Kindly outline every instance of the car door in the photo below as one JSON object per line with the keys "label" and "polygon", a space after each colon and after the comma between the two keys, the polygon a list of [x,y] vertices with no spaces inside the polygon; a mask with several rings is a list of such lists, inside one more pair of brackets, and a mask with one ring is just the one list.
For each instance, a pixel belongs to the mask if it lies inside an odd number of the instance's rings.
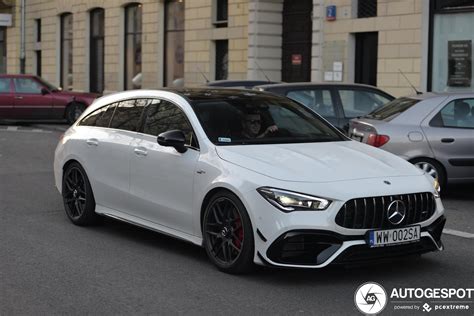
{"label": "car door", "polygon": [[336,109],[334,105],[335,103],[334,96],[332,93],[330,88],[322,87],[310,87],[306,88],[299,88],[294,90],[290,90],[286,91],[286,96],[291,99],[296,101],[308,107],[323,117],[335,126],[338,126],[338,114]]}
{"label": "car door", "polygon": [[474,98],[462,98],[452,99],[442,105],[430,116],[422,123],[422,128],[434,153],[436,159],[440,161],[445,166],[449,180],[460,179],[474,179]]}
{"label": "car door", "polygon": [[[134,201],[134,210],[138,216],[152,222],[189,234],[193,234],[193,216],[192,212],[193,182],[197,161],[199,157],[199,151],[192,128],[184,112],[177,104],[164,100],[154,99],[147,108],[144,117],[142,131],[132,144],[133,152],[130,168],[130,191]],[[167,130],[181,129],[186,135],[188,151],[181,153],[177,152],[175,148],[162,146],[157,143],[157,136]]]}
{"label": "car door", "polygon": [[96,203],[107,208],[127,213],[133,208],[130,203],[129,186],[130,178],[129,169],[132,150],[130,146],[137,133],[136,131],[141,117],[141,113],[148,99],[133,99],[117,102],[109,105],[101,109],[97,114],[93,113],[81,121],[80,125],[90,124],[94,126],[92,131],[84,138],[83,151],[82,156],[85,157],[87,170],[90,175],[91,184],[93,188],[96,201]]}
{"label": "car door", "polygon": [[3,119],[7,119],[14,118],[14,100],[12,91],[11,86],[11,79],[9,78],[0,78],[0,120]]}
{"label": "car door", "polygon": [[382,94],[372,90],[363,88],[339,87],[338,86],[337,91],[338,100],[341,106],[343,114],[339,122],[340,127],[347,131],[350,119],[363,116],[367,114],[389,102],[394,99],[386,95]]}
{"label": "car door", "polygon": [[16,77],[13,79],[14,85],[14,104],[15,114],[18,119],[47,119],[52,118],[52,113],[53,99],[50,93],[44,94],[42,93],[43,85],[33,78],[27,77]]}

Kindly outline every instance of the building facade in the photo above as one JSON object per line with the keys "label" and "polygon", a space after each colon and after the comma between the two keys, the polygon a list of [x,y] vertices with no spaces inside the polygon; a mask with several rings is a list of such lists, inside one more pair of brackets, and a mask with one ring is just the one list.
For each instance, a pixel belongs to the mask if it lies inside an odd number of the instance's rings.
{"label": "building facade", "polygon": [[[104,93],[137,88],[156,88],[164,86],[195,86],[205,84],[206,80],[233,79],[258,79],[289,82],[302,81],[357,82],[375,85],[396,96],[413,93],[411,85],[422,91],[472,91],[472,49],[474,22],[474,1],[458,0],[172,0],[143,0],[138,2],[126,0],[25,0],[25,38],[24,45],[26,73],[36,74],[66,89]],[[17,73],[21,71],[21,17],[22,9],[20,0],[0,0],[0,47],[0,72]],[[10,21],[2,25],[4,15],[12,17]]]}

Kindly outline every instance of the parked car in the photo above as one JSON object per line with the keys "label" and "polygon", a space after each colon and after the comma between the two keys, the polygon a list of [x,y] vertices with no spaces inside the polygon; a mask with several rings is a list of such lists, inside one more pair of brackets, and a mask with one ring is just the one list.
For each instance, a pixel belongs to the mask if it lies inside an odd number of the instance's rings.
{"label": "parked car", "polygon": [[311,83],[307,82],[305,83],[285,83],[269,85],[263,85],[253,88],[260,91],[266,91],[285,96],[299,102],[315,111],[322,116],[332,124],[347,132],[349,120],[356,117],[362,116],[372,111],[393,100],[394,97],[383,91],[372,86],[359,84]]}
{"label": "parked car", "polygon": [[350,124],[350,134],[353,139],[375,146],[395,154],[414,164],[438,180],[442,188],[449,182],[463,182],[474,181],[474,94],[442,94],[426,93],[421,95],[399,98],[362,118],[352,120]]}
{"label": "parked car", "polygon": [[64,91],[39,77],[31,75],[0,75],[0,119],[22,120],[43,119],[64,119],[72,124],[93,101],[99,95],[91,93],[85,93],[68,91]]}
{"label": "parked car", "polygon": [[95,102],[64,135],[56,148],[54,161],[55,183],[63,198],[66,214],[74,224],[85,225],[97,222],[99,214],[171,235],[204,247],[211,261],[221,270],[232,273],[247,272],[254,263],[280,267],[321,268],[329,264],[361,262],[440,250],[443,248],[440,238],[444,223],[444,210],[433,179],[406,161],[382,150],[351,140],[309,109],[287,98],[266,93],[226,89],[158,90],[129,91],[103,97]]}
{"label": "parked car", "polygon": [[255,87],[256,86],[267,84],[275,84],[276,82],[260,80],[219,80],[217,81],[208,82],[205,86],[212,87],[234,88],[247,89],[251,89]]}

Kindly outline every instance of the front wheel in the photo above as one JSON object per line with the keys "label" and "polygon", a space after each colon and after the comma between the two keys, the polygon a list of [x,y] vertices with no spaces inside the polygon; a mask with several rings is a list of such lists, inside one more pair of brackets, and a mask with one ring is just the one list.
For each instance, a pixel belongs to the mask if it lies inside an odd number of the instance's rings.
{"label": "front wheel", "polygon": [[222,271],[233,274],[240,274],[248,272],[253,268],[254,246],[254,240],[251,222],[247,212],[241,201],[232,193],[226,191],[222,191],[217,193],[212,197],[207,206],[204,215],[202,228],[203,232],[204,246],[208,256],[217,268]]}

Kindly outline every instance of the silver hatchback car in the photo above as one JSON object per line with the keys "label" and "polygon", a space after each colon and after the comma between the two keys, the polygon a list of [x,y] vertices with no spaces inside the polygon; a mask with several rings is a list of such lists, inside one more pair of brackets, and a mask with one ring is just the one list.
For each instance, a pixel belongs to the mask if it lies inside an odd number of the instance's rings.
{"label": "silver hatchback car", "polygon": [[444,94],[427,93],[419,95],[399,98],[363,117],[351,120],[349,128],[349,134],[351,138],[386,150],[411,162],[438,180],[441,187],[449,183],[474,181],[474,93],[462,94]]}

